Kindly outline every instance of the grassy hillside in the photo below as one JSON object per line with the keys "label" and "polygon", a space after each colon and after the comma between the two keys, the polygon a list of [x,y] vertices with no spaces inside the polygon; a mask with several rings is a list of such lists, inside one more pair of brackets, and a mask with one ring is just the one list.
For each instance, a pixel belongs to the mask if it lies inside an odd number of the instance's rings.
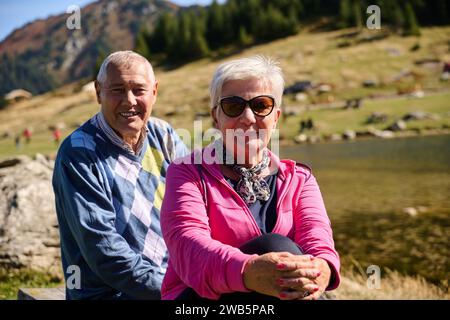
{"label": "grassy hillside", "polygon": [[[409,124],[414,128],[445,128],[449,126],[449,96],[450,82],[439,81],[442,64],[416,65],[416,61],[423,59],[450,61],[450,27],[423,29],[421,38],[390,35],[380,40],[366,40],[381,33],[364,32],[357,35],[351,29],[329,32],[316,33],[305,31],[297,35],[267,44],[249,48],[231,56],[213,61],[201,60],[173,70],[156,69],[160,91],[154,115],[167,120],[176,128],[192,130],[196,112],[208,111],[209,106],[208,87],[211,76],[219,63],[228,59],[257,54],[269,55],[278,58],[284,71],[287,86],[299,80],[309,80],[315,83],[325,82],[332,85],[332,91],[323,96],[309,96],[306,101],[297,102],[291,95],[284,98],[284,108],[297,114],[280,123],[281,135],[289,140],[297,134],[299,120],[311,116],[317,124],[319,134],[324,135],[350,129],[356,130],[363,129],[366,118],[373,111],[385,112],[391,122],[407,112],[420,110],[437,114],[439,119]],[[9,106],[0,112],[0,159],[15,154],[55,153],[57,146],[53,142],[49,126],[63,125],[63,136],[68,134],[99,110],[93,95],[79,90],[80,85],[74,84]],[[356,97],[377,97],[377,99],[364,99],[361,110],[348,110],[324,108],[317,110],[308,110],[312,103],[331,102],[335,105],[344,104],[344,100]],[[408,99],[395,96],[398,90],[419,84],[426,93],[423,99]],[[21,133],[26,127],[32,128],[33,133],[32,142],[17,149],[14,144],[14,136]],[[418,79],[405,78],[397,82],[391,80],[402,71],[410,71],[418,75]],[[377,85],[372,88],[364,88],[361,83],[365,80],[373,80]],[[209,118],[204,118],[204,130],[210,125]]]}
{"label": "grassy hillside", "polygon": [[[311,133],[322,137],[347,130],[364,131],[371,127],[382,129],[411,111],[422,111],[434,114],[434,119],[407,122],[408,128],[413,132],[432,132],[437,129],[447,132],[450,125],[450,82],[439,81],[442,65],[431,61],[450,61],[450,27],[423,28],[421,38],[390,35],[385,38],[380,32],[355,34],[355,30],[345,30],[317,33],[306,30],[300,34],[264,45],[252,47],[235,54],[215,60],[201,60],[170,71],[158,67],[155,71],[160,84],[158,100],[153,114],[168,121],[176,128],[183,128],[192,131],[196,113],[209,111],[208,85],[217,64],[229,59],[257,54],[269,55],[278,59],[284,71],[287,86],[299,80],[309,80],[315,83],[325,82],[331,85],[332,91],[323,95],[310,94],[305,101],[298,101],[292,96],[284,97],[284,109],[294,115],[282,119],[279,124],[280,133],[286,143],[293,143],[293,139],[298,133],[300,119],[313,118],[316,128]],[[55,154],[58,146],[53,140],[50,126],[61,126],[64,137],[100,110],[93,94],[81,90],[81,84],[75,83],[45,94],[9,106],[0,112],[0,160],[18,154],[32,155],[36,153]],[[448,294],[427,283],[423,279],[403,276],[394,272],[386,274],[380,290],[368,290],[365,286],[366,279],[356,270],[352,271],[345,267],[343,283],[335,295],[339,298],[371,298],[378,299],[399,298],[403,299],[416,298],[448,298]],[[2,274],[0,269],[0,298],[14,298],[19,286],[57,286],[59,281],[44,275],[26,272]],[[34,131],[30,144],[22,143],[21,148],[16,148],[13,138],[27,127]],[[396,95],[400,91],[417,85],[426,93],[422,99]],[[374,112],[381,112],[387,115],[387,123],[368,125],[365,120]],[[346,99],[364,97],[362,108],[347,110],[342,109]],[[401,73],[408,71],[413,75],[397,81],[392,80]],[[371,80],[377,85],[366,89],[361,83],[366,80]],[[203,117],[203,130],[210,126],[210,117]],[[414,63],[425,59],[432,63],[420,64]],[[383,39],[369,41],[375,35]]]}
{"label": "grassy hillside", "polygon": [[[314,33],[305,31],[297,35],[267,44],[249,48],[237,54],[215,61],[201,60],[173,70],[155,69],[160,83],[158,100],[153,114],[167,120],[176,128],[192,130],[196,112],[209,111],[208,87],[211,76],[219,63],[228,59],[257,54],[271,55],[281,62],[287,86],[299,80],[309,80],[315,83],[325,82],[332,85],[332,91],[323,96],[309,96],[306,101],[297,102],[291,95],[284,98],[284,110],[294,110],[295,115],[280,123],[281,135],[289,140],[297,134],[300,119],[310,117],[315,120],[320,135],[342,132],[347,129],[360,130],[367,126],[363,123],[372,111],[385,112],[391,122],[408,112],[420,110],[437,114],[440,119],[408,124],[413,128],[446,128],[450,125],[449,114],[450,82],[439,81],[442,64],[416,65],[416,61],[423,59],[450,61],[450,27],[423,29],[421,38],[390,35],[380,40],[366,40],[383,34],[368,32],[357,34],[351,29],[330,32]],[[58,148],[52,140],[50,126],[63,125],[63,136],[68,134],[99,110],[93,95],[79,90],[80,85],[74,84],[9,106],[0,112],[0,159],[18,153],[33,154],[37,152],[52,153]],[[377,97],[377,99],[364,99],[361,110],[348,110],[325,108],[307,111],[312,103],[331,102],[335,105],[344,104],[344,100],[357,97]],[[423,99],[411,99],[395,96],[398,90],[419,84],[426,93]],[[21,133],[26,127],[32,128],[33,133],[32,142],[17,149],[14,144],[14,136]],[[397,82],[391,80],[402,71],[410,71],[418,75],[418,79],[405,78]],[[377,85],[372,88],[364,88],[361,83],[365,80],[373,80]],[[209,118],[204,118],[203,129],[210,126]]]}

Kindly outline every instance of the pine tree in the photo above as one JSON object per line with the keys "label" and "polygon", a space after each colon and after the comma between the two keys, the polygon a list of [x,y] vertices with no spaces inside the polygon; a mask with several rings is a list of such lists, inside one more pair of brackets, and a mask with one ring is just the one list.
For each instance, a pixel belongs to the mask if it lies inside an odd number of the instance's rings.
{"label": "pine tree", "polygon": [[183,12],[180,16],[180,21],[178,31],[179,32],[177,42],[178,49],[177,52],[172,52],[174,57],[175,61],[180,61],[184,58],[189,56],[189,52],[191,43],[191,27],[190,29],[191,21],[191,16],[187,12]]}
{"label": "pine tree", "polygon": [[253,41],[251,37],[247,32],[244,26],[240,26],[239,35],[238,45],[244,47],[250,45]]}
{"label": "pine tree", "polygon": [[238,18],[239,24],[244,26],[247,31],[251,35],[255,36],[260,31],[259,28],[261,24],[261,20],[259,20],[263,18],[264,9],[262,7],[260,0],[239,0]]}
{"label": "pine tree", "polygon": [[242,22],[239,17],[239,5],[237,0],[228,0],[224,5],[224,12],[226,12],[226,16],[225,23],[228,28],[227,43],[239,43],[238,37],[239,39],[240,27],[242,26]]}
{"label": "pine tree", "polygon": [[107,55],[107,53],[100,48],[95,61],[94,71],[92,76],[92,80],[96,80],[98,72],[99,72],[101,66]]}
{"label": "pine tree", "polygon": [[190,24],[191,22],[190,28],[191,44],[190,49],[188,54],[188,58],[195,59],[202,58],[208,55],[209,51],[208,45],[204,35],[204,29],[202,25],[203,22],[202,19],[199,19],[192,15],[191,14]]}
{"label": "pine tree", "polygon": [[401,29],[404,25],[405,23],[405,19],[403,11],[400,6],[396,3],[394,8],[393,15],[393,19],[391,22],[397,30]]}
{"label": "pine tree", "polygon": [[165,51],[168,46],[166,36],[168,32],[167,30],[171,16],[167,13],[163,13],[159,18],[156,23],[155,27],[151,36],[149,40],[149,46],[152,52],[156,53],[160,53]]}
{"label": "pine tree", "polygon": [[409,35],[416,36],[420,36],[420,31],[419,26],[417,22],[416,16],[412,7],[411,3],[407,2],[405,6],[405,28],[404,35],[409,36]]}
{"label": "pine tree", "polygon": [[206,34],[206,38],[210,47],[216,49],[223,45],[225,27],[224,11],[222,6],[218,4],[216,0],[214,0],[210,6],[208,12],[207,25]]}
{"label": "pine tree", "polygon": [[340,24],[339,22],[340,27],[345,28],[351,26],[351,15],[352,17],[351,9],[351,5],[350,0],[341,0],[340,5],[340,13],[339,11],[340,17]]}
{"label": "pine tree", "polygon": [[136,37],[135,51],[143,56],[148,59],[150,59],[150,55],[149,42],[150,37],[149,33],[145,27],[140,29]]}
{"label": "pine tree", "polygon": [[175,18],[170,19],[164,34],[164,40],[166,44],[166,48],[165,51],[167,60],[172,62],[177,60],[180,53],[179,50],[179,42],[181,37],[180,28],[179,17]]}
{"label": "pine tree", "polygon": [[362,16],[361,12],[362,8],[361,9],[361,4],[360,0],[354,0],[353,3],[353,25],[360,29],[362,28],[363,21],[362,23]]}

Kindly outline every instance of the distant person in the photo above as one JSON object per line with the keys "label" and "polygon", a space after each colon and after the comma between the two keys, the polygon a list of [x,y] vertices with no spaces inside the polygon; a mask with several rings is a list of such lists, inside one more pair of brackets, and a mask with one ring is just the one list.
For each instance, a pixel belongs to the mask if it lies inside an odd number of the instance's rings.
{"label": "distant person", "polygon": [[61,130],[58,128],[56,128],[54,129],[52,134],[53,134],[54,141],[56,145],[59,145],[62,135]]}
{"label": "distant person", "polygon": [[[219,66],[214,75],[210,86],[211,114],[215,126],[223,136],[199,152],[203,157],[198,157],[196,152],[170,165],[166,179],[166,195],[163,202],[161,214],[161,227],[169,252],[169,264],[162,288],[162,299],[192,300],[201,299],[258,299],[309,300],[321,298],[324,291],[336,288],[339,284],[340,259],[334,245],[330,223],[316,179],[308,167],[291,160],[281,160],[267,148],[281,113],[281,103],[284,83],[281,70],[273,60],[259,56],[226,62]],[[244,140],[240,143],[234,143],[235,138]]]}
{"label": "distant person", "polygon": [[20,134],[17,134],[15,138],[15,146],[17,150],[20,150],[21,148],[21,139]]}
{"label": "distant person", "polygon": [[306,127],[306,121],[302,120],[300,122],[300,128],[299,132],[302,133],[305,131]]}
{"label": "distant person", "polygon": [[25,128],[24,132],[23,130],[23,135],[27,144],[30,143],[32,135],[32,133],[30,129],[29,128]]}
{"label": "distant person", "polygon": [[157,97],[158,84],[151,65],[144,57],[131,51],[120,51],[111,54],[102,62],[95,85],[97,97],[101,110],[63,141],[57,155],[53,177],[53,188],[55,193],[56,209],[60,230],[62,263],[66,281],[73,273],[69,266],[77,266],[80,270],[80,287],[66,286],[66,299],[160,299],[161,283],[167,267],[168,253],[161,234],[160,221],[160,208],[164,194],[166,173],[169,163],[176,158],[187,154],[188,150],[168,123],[150,116]]}

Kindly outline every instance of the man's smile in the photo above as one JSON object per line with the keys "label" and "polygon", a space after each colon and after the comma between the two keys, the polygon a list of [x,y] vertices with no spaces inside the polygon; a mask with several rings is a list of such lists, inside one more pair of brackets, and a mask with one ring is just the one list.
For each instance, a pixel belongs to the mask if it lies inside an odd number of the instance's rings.
{"label": "man's smile", "polygon": [[121,114],[119,115],[127,119],[140,115],[140,112],[133,111],[135,112],[122,112],[118,113]]}

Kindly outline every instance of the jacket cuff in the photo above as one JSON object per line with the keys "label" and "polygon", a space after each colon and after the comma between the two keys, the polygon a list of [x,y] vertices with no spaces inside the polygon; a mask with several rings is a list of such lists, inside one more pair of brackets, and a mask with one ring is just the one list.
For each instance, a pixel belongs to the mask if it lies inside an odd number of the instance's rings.
{"label": "jacket cuff", "polygon": [[340,282],[339,264],[339,260],[337,260],[335,256],[326,254],[320,254],[315,257],[323,259],[327,262],[331,272],[330,277],[329,284],[326,289],[326,291],[330,291],[335,289],[339,286]]}
{"label": "jacket cuff", "polygon": [[230,291],[245,292],[251,292],[251,290],[247,289],[244,284],[243,278],[243,274],[244,270],[246,264],[249,260],[258,255],[237,254],[229,263],[227,267],[227,282],[229,286]]}

